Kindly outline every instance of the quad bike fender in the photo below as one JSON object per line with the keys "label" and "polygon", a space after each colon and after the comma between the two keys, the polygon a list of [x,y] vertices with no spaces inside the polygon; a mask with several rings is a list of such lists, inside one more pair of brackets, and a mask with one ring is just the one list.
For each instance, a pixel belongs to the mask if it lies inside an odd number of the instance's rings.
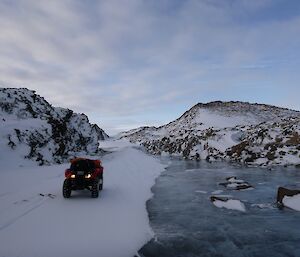
{"label": "quad bike fender", "polygon": [[92,174],[92,178],[98,178],[102,176],[103,172],[103,168],[101,165],[100,168],[96,168]]}

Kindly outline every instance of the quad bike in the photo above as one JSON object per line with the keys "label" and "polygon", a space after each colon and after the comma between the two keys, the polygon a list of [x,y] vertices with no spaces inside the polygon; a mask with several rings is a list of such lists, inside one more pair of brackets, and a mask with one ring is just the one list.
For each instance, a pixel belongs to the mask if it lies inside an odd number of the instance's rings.
{"label": "quad bike", "polygon": [[70,168],[65,171],[65,179],[63,185],[63,198],[70,198],[72,190],[81,190],[88,189],[91,193],[91,198],[98,198],[99,194],[103,187],[103,168],[100,160],[93,160],[82,158],[78,158],[71,160],[71,164]]}

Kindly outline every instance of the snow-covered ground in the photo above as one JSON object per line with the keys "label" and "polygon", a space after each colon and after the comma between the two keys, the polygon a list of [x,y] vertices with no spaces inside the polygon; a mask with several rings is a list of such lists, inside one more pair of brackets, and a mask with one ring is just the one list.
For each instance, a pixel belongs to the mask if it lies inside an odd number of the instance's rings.
{"label": "snow-covered ground", "polygon": [[153,235],[148,219],[145,202],[152,194],[150,189],[164,167],[158,160],[136,149],[124,141],[108,141],[100,143],[102,148],[113,151],[102,158],[104,169],[104,188],[98,199],[91,199],[89,191],[72,192],[71,199],[64,199],[61,194],[64,177],[64,170],[69,166],[66,164],[40,167],[32,166],[18,167],[21,163],[6,162],[6,165],[0,165],[0,257],[8,257],[29,257],[77,256],[94,257],[98,256],[109,257],[133,257],[139,248],[143,246]]}

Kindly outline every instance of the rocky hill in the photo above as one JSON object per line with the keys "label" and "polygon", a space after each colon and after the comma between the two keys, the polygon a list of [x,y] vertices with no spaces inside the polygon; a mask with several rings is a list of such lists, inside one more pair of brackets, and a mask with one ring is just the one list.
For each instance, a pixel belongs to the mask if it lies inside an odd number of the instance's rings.
{"label": "rocky hill", "polygon": [[96,132],[98,136],[98,140],[102,141],[108,139],[109,137],[105,132],[104,130],[100,128],[97,124],[93,124],[92,127],[93,131],[95,131]]}
{"label": "rocky hill", "polygon": [[54,107],[45,100],[44,98],[25,88],[20,89],[14,88],[0,88],[0,138],[1,154],[0,161],[8,158],[16,160],[19,158],[23,158],[37,161],[40,165],[52,163],[60,163],[64,161],[71,155],[94,154],[99,151],[99,140],[103,140],[108,137],[106,133],[96,125],[89,122],[88,117],[84,114],[75,113],[71,110],[62,108]]}
{"label": "rocky hill", "polygon": [[183,114],[182,116],[166,125],[159,127],[144,127],[122,133],[120,138],[127,138],[132,142],[142,144],[151,154],[167,154],[195,160],[205,159],[209,161],[221,160],[225,160],[244,163],[251,165],[269,166],[274,165],[300,165],[300,112],[268,105],[260,104],[253,104],[242,102],[222,102],[218,101],[205,104],[199,103]]}

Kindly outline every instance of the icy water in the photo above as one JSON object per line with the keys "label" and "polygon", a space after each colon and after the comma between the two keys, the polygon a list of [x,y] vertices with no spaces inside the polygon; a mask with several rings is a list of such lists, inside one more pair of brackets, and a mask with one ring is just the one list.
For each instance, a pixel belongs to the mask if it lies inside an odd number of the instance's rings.
{"label": "icy water", "polygon": [[[289,209],[279,210],[274,205],[276,199],[277,187],[282,186],[294,188],[300,188],[300,170],[294,169],[279,168],[271,171],[266,169],[234,167],[223,163],[212,164],[183,161],[172,161],[167,169],[157,180],[155,185],[152,189],[154,194],[153,198],[147,202],[147,206],[151,225],[155,233],[155,238],[143,247],[140,251],[140,255],[147,257],[174,257],[178,256],[190,257],[195,256],[254,257],[300,257],[300,213]],[[224,190],[218,194],[231,195],[236,199],[240,199],[246,206],[246,213],[237,211],[217,208],[210,202],[209,197],[217,190]],[[225,181],[225,177],[235,176],[248,182],[254,186],[254,190],[235,191],[226,189],[218,184]]]}

